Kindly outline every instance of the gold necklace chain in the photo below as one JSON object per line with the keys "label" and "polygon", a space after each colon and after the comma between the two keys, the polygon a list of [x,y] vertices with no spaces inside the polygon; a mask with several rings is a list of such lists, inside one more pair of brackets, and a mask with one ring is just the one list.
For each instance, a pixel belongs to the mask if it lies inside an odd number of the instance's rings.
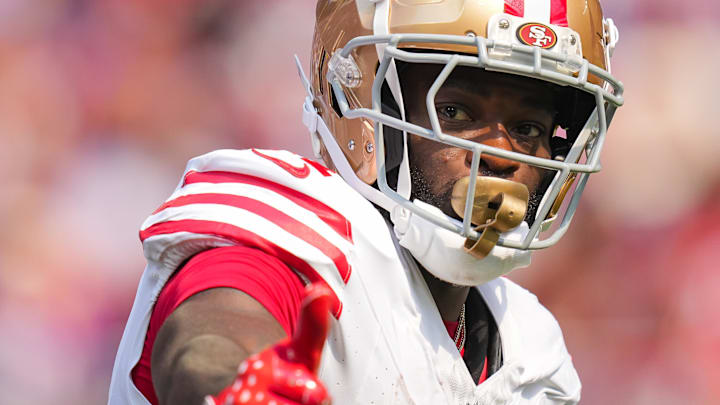
{"label": "gold necklace chain", "polygon": [[460,312],[457,329],[454,338],[454,342],[459,352],[464,348],[466,331],[465,310],[465,304],[463,304]]}

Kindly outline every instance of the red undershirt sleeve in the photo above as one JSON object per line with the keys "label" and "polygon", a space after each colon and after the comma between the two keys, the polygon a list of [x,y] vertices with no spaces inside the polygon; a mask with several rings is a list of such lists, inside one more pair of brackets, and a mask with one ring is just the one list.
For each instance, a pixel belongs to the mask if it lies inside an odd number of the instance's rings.
{"label": "red undershirt sleeve", "polygon": [[257,249],[241,246],[232,246],[212,249],[195,255],[169,280],[159,295],[152,313],[141,358],[132,373],[133,382],[153,405],[158,403],[152,384],[150,365],[153,343],[161,326],[170,314],[183,302],[194,294],[213,288],[227,287],[237,289],[251,296],[267,309],[283,328],[288,336],[292,335],[301,305],[304,288],[303,282],[284,262]]}
{"label": "red undershirt sleeve", "polygon": [[257,249],[241,246],[233,246],[212,249],[196,255],[168,282],[158,298],[151,320],[151,329],[154,320],[160,324],[185,300],[196,293],[212,288],[224,287],[235,288],[251,296],[267,309],[281,325],[288,335],[292,333],[300,307],[304,286],[300,279],[287,265],[277,258]]}

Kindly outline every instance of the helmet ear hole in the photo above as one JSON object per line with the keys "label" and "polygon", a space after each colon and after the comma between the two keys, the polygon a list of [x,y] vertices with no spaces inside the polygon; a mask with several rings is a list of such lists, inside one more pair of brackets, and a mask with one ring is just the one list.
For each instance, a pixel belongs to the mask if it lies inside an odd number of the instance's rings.
{"label": "helmet ear hole", "polygon": [[331,101],[331,105],[334,111],[337,115],[339,117],[343,117],[343,115],[339,106],[334,90],[330,88]]}
{"label": "helmet ear hole", "polygon": [[318,89],[320,94],[324,96],[324,85],[325,81],[322,73],[325,66],[325,61],[327,53],[324,49],[321,48],[320,52],[320,59],[318,65],[317,71],[318,83]]}

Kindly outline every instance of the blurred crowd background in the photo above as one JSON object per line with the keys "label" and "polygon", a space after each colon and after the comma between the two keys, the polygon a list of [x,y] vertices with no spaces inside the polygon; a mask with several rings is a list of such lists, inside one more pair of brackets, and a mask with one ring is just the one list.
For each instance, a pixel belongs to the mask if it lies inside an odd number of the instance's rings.
{"label": "blurred crowd background", "polygon": [[[299,120],[303,91],[291,56],[296,53],[308,68],[315,0],[47,0],[41,3],[23,0],[0,0],[0,405],[43,403],[84,405],[105,403],[113,360],[144,264],[137,231],[141,223],[173,190],[188,158],[218,148],[283,148],[310,155],[307,132]],[[720,63],[720,3],[707,0],[603,0],[606,15],[613,16],[622,33],[612,72],[626,84],[626,106],[620,109],[610,131],[603,158],[604,171],[592,177],[571,230],[556,247],[535,255],[533,267],[514,273],[512,277],[536,293],[558,318],[584,384],[583,404],[720,404],[720,141],[717,70]]]}

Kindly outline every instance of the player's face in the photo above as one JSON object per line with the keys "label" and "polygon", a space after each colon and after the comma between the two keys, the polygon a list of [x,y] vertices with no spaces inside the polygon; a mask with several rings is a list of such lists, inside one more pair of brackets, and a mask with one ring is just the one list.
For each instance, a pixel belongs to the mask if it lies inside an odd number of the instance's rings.
{"label": "player's face", "polygon": [[[436,109],[443,132],[452,135],[502,149],[544,158],[550,158],[549,140],[552,135],[555,112],[552,95],[547,85],[540,82],[508,76],[486,73],[475,68],[457,68],[438,92],[435,101]],[[450,197],[453,185],[459,179],[469,175],[472,156],[472,152],[413,135],[409,138],[414,197],[441,208],[448,215],[456,217],[450,205]],[[531,196],[526,219],[533,218],[550,176],[548,171],[518,162],[482,154],[479,175],[498,177],[525,184],[528,188]],[[427,91],[440,70],[439,66],[425,65],[410,65],[403,73],[405,107],[408,120],[424,127],[431,128],[425,102]]]}

